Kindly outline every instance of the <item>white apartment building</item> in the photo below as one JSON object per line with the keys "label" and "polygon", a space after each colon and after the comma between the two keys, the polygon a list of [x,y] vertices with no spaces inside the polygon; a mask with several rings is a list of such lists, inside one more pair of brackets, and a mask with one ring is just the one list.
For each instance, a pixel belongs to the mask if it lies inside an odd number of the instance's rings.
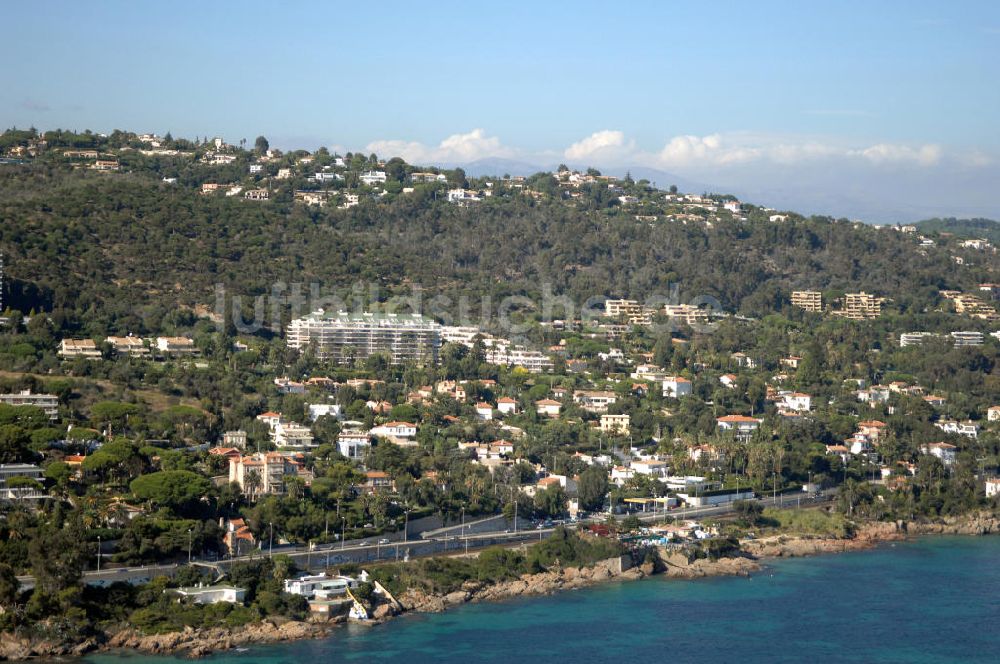
{"label": "white apartment building", "polygon": [[974,346],[981,346],[984,342],[984,336],[982,332],[972,331],[956,331],[950,333],[955,347]]}
{"label": "white apartment building", "polygon": [[105,341],[110,344],[118,355],[127,355],[133,357],[145,357],[149,355],[150,351],[145,341],[141,338],[132,336],[122,337],[108,336]]}
{"label": "white apartment building", "polygon": [[521,367],[533,373],[541,373],[551,370],[554,365],[552,359],[538,351],[529,350],[515,347],[493,346],[485,348],[485,362],[500,366]]}
{"label": "white apartment building", "polygon": [[38,489],[31,487],[12,487],[7,484],[9,480],[16,477],[23,477],[36,480],[40,483],[43,479],[43,470],[39,467],[32,464],[16,463],[12,464],[0,464],[0,500],[14,500],[35,499],[45,497],[44,493]]}
{"label": "white apartment building", "polygon": [[387,180],[387,174],[383,171],[368,171],[363,173],[359,176],[359,180],[364,184],[368,186],[373,186],[379,184],[385,184]]}
{"label": "white apartment building", "polygon": [[0,403],[12,406],[32,406],[40,408],[48,415],[51,420],[58,420],[58,397],[50,394],[34,394],[29,390],[23,390],[17,393],[0,394]]}
{"label": "white apartment building", "polygon": [[426,364],[436,364],[441,343],[440,326],[433,321],[417,314],[349,314],[344,312],[328,315],[321,309],[305,317],[291,321],[287,329],[287,343],[289,347],[301,350],[313,345],[318,358],[344,363],[366,358],[378,353],[387,353],[392,364],[411,362]]}
{"label": "white apartment building", "polygon": [[666,316],[681,323],[691,326],[706,324],[709,322],[709,316],[707,311],[696,306],[687,304],[681,304],[677,305],[665,305],[664,310]]}
{"label": "white apartment building", "polygon": [[101,359],[101,352],[97,347],[95,342],[90,339],[62,339],[58,355],[65,358],[70,358],[81,357],[89,359]]}
{"label": "white apartment building", "polygon": [[184,337],[156,337],[156,348],[161,354],[174,356],[193,355],[199,352],[192,340]]}
{"label": "white apartment building", "polygon": [[272,438],[276,447],[284,450],[305,451],[316,447],[311,430],[307,427],[297,423],[280,421],[272,430]]}

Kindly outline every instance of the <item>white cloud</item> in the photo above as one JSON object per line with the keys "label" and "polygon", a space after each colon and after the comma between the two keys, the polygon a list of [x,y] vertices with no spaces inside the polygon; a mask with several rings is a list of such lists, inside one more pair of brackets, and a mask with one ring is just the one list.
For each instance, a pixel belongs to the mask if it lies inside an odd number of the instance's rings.
{"label": "white cloud", "polygon": [[598,131],[583,139],[571,145],[564,151],[564,155],[567,160],[578,162],[597,159],[614,160],[630,155],[635,152],[635,146],[633,141],[626,141],[624,133],[618,130],[604,130]]}
{"label": "white cloud", "polygon": [[386,140],[373,141],[365,147],[365,152],[373,152],[384,158],[401,157],[409,163],[468,162],[488,157],[514,157],[514,150],[503,145],[499,138],[487,136],[485,130],[477,128],[467,133],[455,134],[447,137],[436,146],[430,146],[416,141]]}
{"label": "white cloud", "polygon": [[761,149],[750,145],[728,145],[720,134],[704,136],[685,135],[673,137],[656,156],[661,165],[671,167],[705,164],[718,165],[729,165],[754,160],[761,156]]}
{"label": "white cloud", "polygon": [[924,166],[932,166],[939,162],[942,157],[943,152],[940,146],[931,144],[915,147],[897,144],[880,143],[860,150],[853,150],[847,153],[851,156],[861,156],[876,164],[905,162],[914,163]]}
{"label": "white cloud", "polygon": [[[571,145],[565,152],[566,158],[576,162],[588,160],[596,165],[615,166],[642,165],[660,168],[714,169],[759,163],[770,163],[787,165],[819,160],[842,159],[864,159],[873,164],[910,164],[927,167],[940,163],[945,156],[942,147],[932,144],[915,146],[903,144],[881,143],[868,146],[846,145],[839,142],[810,137],[757,134],[748,132],[718,133],[703,135],[680,135],[670,138],[658,152],[645,152],[636,148],[635,143],[619,131],[606,130],[597,132]],[[966,159],[967,163],[987,163],[980,154],[976,159]]]}

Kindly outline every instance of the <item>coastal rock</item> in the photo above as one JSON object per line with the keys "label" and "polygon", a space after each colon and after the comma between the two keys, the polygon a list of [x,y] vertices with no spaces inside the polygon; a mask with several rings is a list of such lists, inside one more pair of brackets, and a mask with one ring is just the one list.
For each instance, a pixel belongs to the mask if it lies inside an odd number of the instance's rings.
{"label": "coastal rock", "polygon": [[468,591],[457,591],[448,594],[443,598],[446,605],[449,606],[466,603],[470,599],[471,595]]}
{"label": "coastal rock", "polygon": [[686,555],[679,553],[669,553],[665,551],[661,553],[661,558],[666,568],[665,572],[667,576],[679,578],[700,578],[712,576],[732,576],[737,575],[746,576],[761,569],[760,564],[751,558],[743,557],[722,558],[715,560],[711,560],[703,558],[689,561]]}

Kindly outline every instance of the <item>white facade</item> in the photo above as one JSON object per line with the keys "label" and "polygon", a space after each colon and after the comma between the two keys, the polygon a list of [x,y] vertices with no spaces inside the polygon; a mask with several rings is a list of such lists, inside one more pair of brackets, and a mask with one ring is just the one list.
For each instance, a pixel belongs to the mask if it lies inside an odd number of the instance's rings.
{"label": "white facade", "polygon": [[225,585],[205,586],[183,587],[165,591],[187,598],[197,604],[234,603],[242,604],[245,599],[246,589]]}
{"label": "white facade", "polygon": [[387,180],[387,174],[383,171],[368,171],[359,176],[359,179],[362,183],[368,186],[373,186],[379,184],[385,184]]}
{"label": "white facade", "polygon": [[337,446],[340,454],[350,459],[363,459],[366,455],[368,450],[371,446],[371,441],[369,432],[359,431],[343,431],[338,435]]}
{"label": "white facade", "polygon": [[517,410],[517,403],[514,399],[507,397],[503,397],[498,400],[497,409],[502,415],[509,415],[516,414]]}
{"label": "white facade", "polygon": [[387,353],[392,364],[400,364],[411,361],[429,364],[436,364],[441,341],[440,326],[431,320],[418,315],[375,314],[369,313],[354,315],[343,313],[328,316],[321,309],[306,317],[292,320],[287,329],[287,343],[290,348],[301,349],[314,345],[318,358],[344,363],[382,353]]}
{"label": "white facade", "polygon": [[272,431],[272,438],[275,445],[280,449],[304,451],[316,447],[311,430],[307,427],[293,422],[286,422],[282,421],[277,424]]}
{"label": "white facade", "polygon": [[29,390],[23,390],[17,393],[0,394],[0,404],[4,404],[12,406],[32,406],[40,408],[48,415],[51,420],[58,420],[58,397],[50,394],[37,394],[33,393]]}
{"label": "white facade", "polygon": [[670,398],[680,398],[684,396],[690,396],[693,392],[693,386],[690,380],[680,377],[672,376],[674,377],[667,377],[663,380],[662,387],[662,396]]}
{"label": "white facade", "polygon": [[310,421],[314,422],[324,416],[330,416],[339,419],[341,418],[342,408],[340,404],[308,404],[308,413]]}
{"label": "white facade", "polygon": [[404,422],[390,422],[383,425],[375,427],[371,429],[371,434],[375,436],[386,437],[409,438],[415,437],[417,432],[417,428],[415,424]]}

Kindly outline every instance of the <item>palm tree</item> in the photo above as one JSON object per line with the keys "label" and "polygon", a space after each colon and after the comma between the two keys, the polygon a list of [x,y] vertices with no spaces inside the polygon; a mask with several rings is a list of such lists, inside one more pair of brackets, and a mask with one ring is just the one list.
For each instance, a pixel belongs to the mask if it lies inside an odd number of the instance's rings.
{"label": "palm tree", "polygon": [[249,500],[256,500],[259,491],[263,488],[263,484],[260,471],[255,468],[247,470],[244,476],[244,489]]}

